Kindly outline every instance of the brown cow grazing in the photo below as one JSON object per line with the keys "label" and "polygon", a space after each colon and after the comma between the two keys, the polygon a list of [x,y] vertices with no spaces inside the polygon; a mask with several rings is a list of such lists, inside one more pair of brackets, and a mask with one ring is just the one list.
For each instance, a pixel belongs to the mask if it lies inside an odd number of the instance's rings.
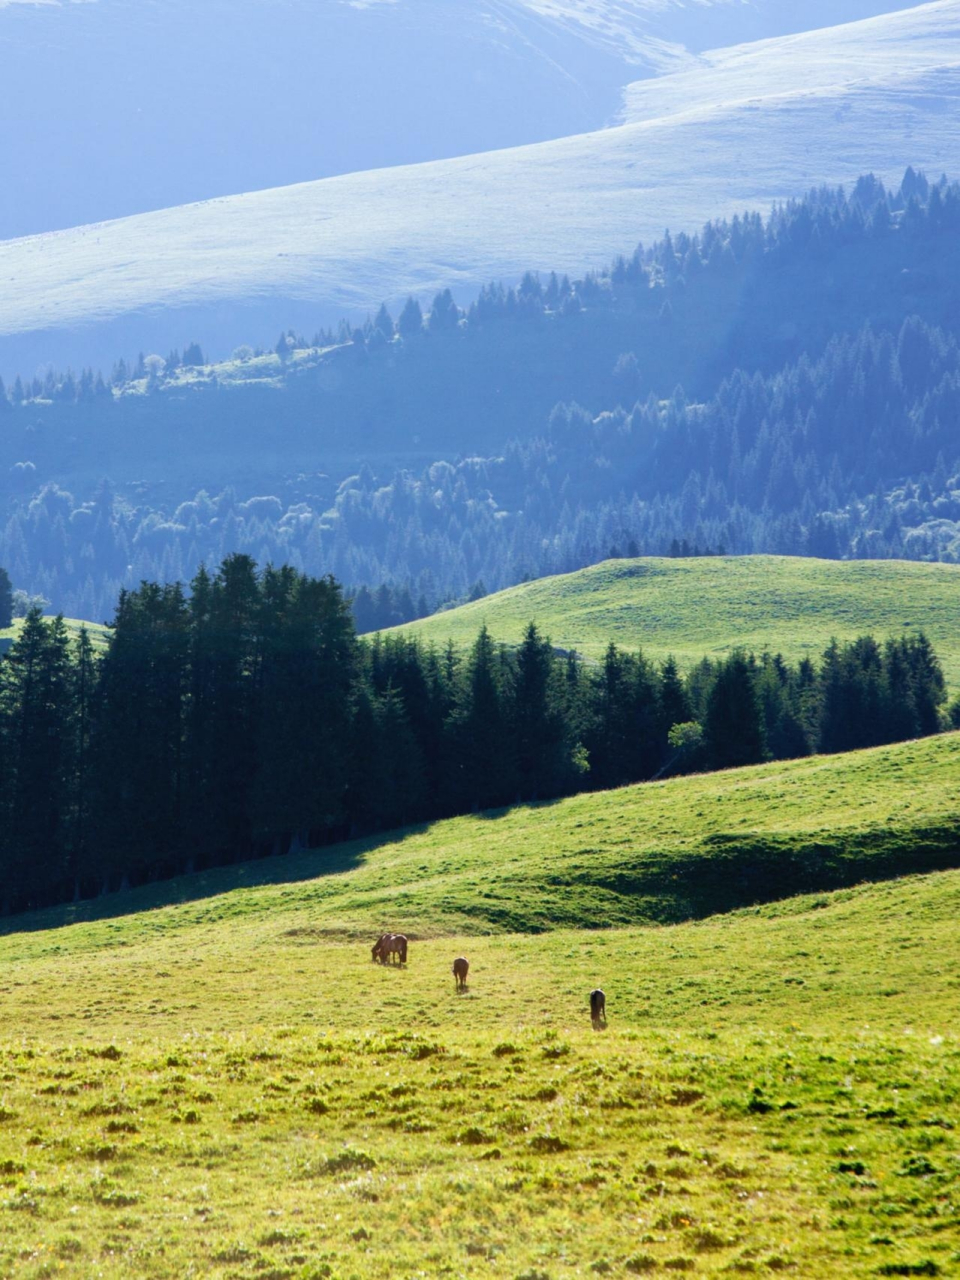
{"label": "brown cow grazing", "polygon": [[601,1029],[606,1026],[605,999],[605,993],[599,988],[591,991],[589,999],[590,1003],[591,1017],[593,1028],[597,1030]]}
{"label": "brown cow grazing", "polygon": [[457,991],[466,991],[469,963],[465,957],[457,957],[453,964],[453,974],[455,978]]}

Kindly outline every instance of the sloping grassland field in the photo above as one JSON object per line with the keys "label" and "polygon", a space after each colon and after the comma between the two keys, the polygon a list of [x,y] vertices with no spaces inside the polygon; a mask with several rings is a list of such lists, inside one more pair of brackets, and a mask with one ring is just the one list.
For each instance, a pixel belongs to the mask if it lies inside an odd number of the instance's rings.
{"label": "sloping grassland field", "polygon": [[[665,926],[577,929],[569,926],[676,918],[708,907],[665,889],[669,860],[697,859],[708,873],[721,834],[784,854],[829,840],[860,880],[880,830],[902,849],[946,841],[956,815],[958,736],[871,752],[672,782],[439,825],[387,841],[287,859],[288,884],[267,884],[275,859],[11,923],[0,941],[0,1275],[142,1277],[544,1277],[715,1274],[846,1276],[955,1274],[960,1262],[960,1036],[958,1032],[960,871],[854,886]],[[414,934],[405,969],[373,965],[368,944],[383,926]],[[591,1031],[585,1000],[597,983],[607,991],[608,1029]],[[461,951],[472,961],[467,992],[456,994],[449,966]],[[643,888],[646,861],[660,858],[656,894]]]}
{"label": "sloping grassland field", "polygon": [[[65,624],[71,640],[75,640],[83,627],[87,630],[91,643],[96,651],[106,647],[109,636],[109,629],[105,625],[69,618],[65,618]],[[4,651],[19,638],[23,627],[23,619],[17,617],[9,628],[0,628],[0,652]]]}
{"label": "sloping grassland field", "polygon": [[777,556],[613,560],[573,573],[523,584],[397,629],[443,646],[450,638],[460,645],[471,644],[484,621],[497,641],[517,644],[530,620],[559,647],[599,659],[611,640],[624,649],[642,648],[648,657],[661,660],[671,653],[685,670],[704,657],[718,658],[739,645],[758,652],[768,649],[794,661],[804,656],[819,657],[833,636],[841,640],[872,632],[879,639],[923,629],[936,647],[952,690],[960,689],[960,566],[899,561],[833,561]]}

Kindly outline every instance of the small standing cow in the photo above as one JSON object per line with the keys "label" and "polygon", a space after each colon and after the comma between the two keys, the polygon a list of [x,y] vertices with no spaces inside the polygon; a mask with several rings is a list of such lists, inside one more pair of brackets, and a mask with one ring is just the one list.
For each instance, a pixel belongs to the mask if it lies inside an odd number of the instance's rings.
{"label": "small standing cow", "polygon": [[605,993],[599,988],[591,991],[589,998],[592,1024],[594,1029],[599,1030],[606,1026],[605,999]]}
{"label": "small standing cow", "polygon": [[466,989],[469,966],[467,959],[461,956],[455,959],[452,969],[456,984],[456,988],[458,992]]}

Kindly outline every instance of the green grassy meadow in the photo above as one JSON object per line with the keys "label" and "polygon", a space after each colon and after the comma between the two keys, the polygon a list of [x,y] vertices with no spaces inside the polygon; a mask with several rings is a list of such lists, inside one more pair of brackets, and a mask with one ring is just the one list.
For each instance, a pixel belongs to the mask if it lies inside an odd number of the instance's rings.
{"label": "green grassy meadow", "polygon": [[612,560],[575,573],[526,583],[397,629],[443,646],[450,639],[461,645],[472,642],[484,621],[496,640],[516,644],[531,620],[558,646],[598,659],[611,640],[628,649],[642,648],[649,657],[661,660],[671,653],[685,670],[705,656],[718,657],[738,646],[781,653],[790,660],[820,655],[832,638],[849,639],[868,632],[880,638],[923,629],[936,647],[952,690],[960,689],[960,566],[899,561],[833,561],[777,556]]}
{"label": "green grassy meadow", "polygon": [[[71,638],[76,638],[82,628],[87,628],[94,649],[100,649],[105,648],[108,638],[108,629],[104,624],[91,623],[80,620],[65,618],[65,624]],[[0,653],[4,650],[18,638],[23,626],[23,619],[17,617],[9,628],[0,628]]]}
{"label": "green grassy meadow", "polygon": [[[0,939],[0,1272],[3,1276],[304,1278],[494,1276],[509,1280],[643,1274],[954,1275],[960,1263],[959,870],[855,884],[890,870],[891,850],[930,849],[940,861],[957,860],[958,734],[869,752],[693,778],[444,823],[387,839],[229,868],[8,922]],[[718,905],[733,843],[752,860],[800,858],[807,874],[847,876],[850,885],[711,915],[698,883],[711,884]],[[380,929],[403,927],[413,938],[406,968],[373,965],[368,947]],[[586,995],[598,983],[607,991],[608,1028],[591,1030]],[[457,995],[449,967],[461,952],[472,961],[467,993]]]}

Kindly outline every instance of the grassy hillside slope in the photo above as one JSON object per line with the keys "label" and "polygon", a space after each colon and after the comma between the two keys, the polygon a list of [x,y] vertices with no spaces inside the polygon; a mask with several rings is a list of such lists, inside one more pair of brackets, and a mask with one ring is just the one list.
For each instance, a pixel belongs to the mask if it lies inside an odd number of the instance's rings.
{"label": "grassy hillside slope", "polygon": [[484,621],[497,641],[517,643],[531,620],[558,646],[598,659],[610,641],[660,660],[671,653],[685,669],[705,656],[718,656],[737,646],[782,652],[790,660],[821,654],[831,638],[848,639],[869,632],[881,638],[923,628],[935,645],[952,688],[960,687],[960,566],[896,561],[827,561],[797,557],[756,556],[611,561],[574,573],[529,582],[398,629],[442,646],[449,638],[462,645],[471,644]]}
{"label": "grassy hillside slope", "polygon": [[[572,797],[561,801],[473,815],[303,854],[206,872],[118,895],[17,918],[10,925],[17,953],[48,945],[50,926],[77,922],[72,945],[98,946],[104,937],[150,938],[191,925],[269,918],[271,928],[316,931],[335,937],[365,936],[401,922],[417,936],[540,931],[556,927],[611,926],[682,920],[807,890],[831,888],[918,870],[960,867],[960,733],[856,753],[786,762]],[[124,923],[97,923],[98,916],[129,912]]]}
{"label": "grassy hillside slope", "polygon": [[[272,869],[261,864],[220,873],[221,897],[58,929],[5,933],[0,945],[0,1270],[9,1276],[272,1277],[504,1276],[508,1280],[644,1274],[951,1275],[956,1267],[960,1167],[953,1106],[960,1086],[960,1041],[956,1029],[960,871],[858,887],[663,928],[447,937],[449,928],[486,928],[482,890],[511,891],[513,911],[538,916],[548,901],[537,894],[549,867],[572,874],[557,916],[575,899],[584,920],[605,918],[610,899],[575,877],[583,867],[629,865],[631,845],[655,850],[708,845],[711,830],[837,832],[850,847],[878,824],[895,832],[948,820],[960,738],[586,798],[551,807],[447,824],[376,849],[349,849],[326,877],[303,884],[233,887]],[[371,965],[367,937],[386,921],[423,928],[404,970]],[[607,992],[609,1023],[604,1035],[590,1031],[585,995],[598,982]],[[455,994],[449,964],[461,952],[472,960],[468,992]],[[125,907],[159,907],[164,887],[127,896]],[[323,866],[323,853],[287,863],[293,876]]]}
{"label": "grassy hillside slope", "polygon": [[[105,647],[110,629],[104,625],[66,617],[65,622],[71,637],[75,638],[82,628],[86,628],[90,636],[91,642],[95,648]],[[0,652],[5,652],[8,647],[18,638],[23,626],[23,619],[14,619],[12,626],[5,628],[0,628]]]}

